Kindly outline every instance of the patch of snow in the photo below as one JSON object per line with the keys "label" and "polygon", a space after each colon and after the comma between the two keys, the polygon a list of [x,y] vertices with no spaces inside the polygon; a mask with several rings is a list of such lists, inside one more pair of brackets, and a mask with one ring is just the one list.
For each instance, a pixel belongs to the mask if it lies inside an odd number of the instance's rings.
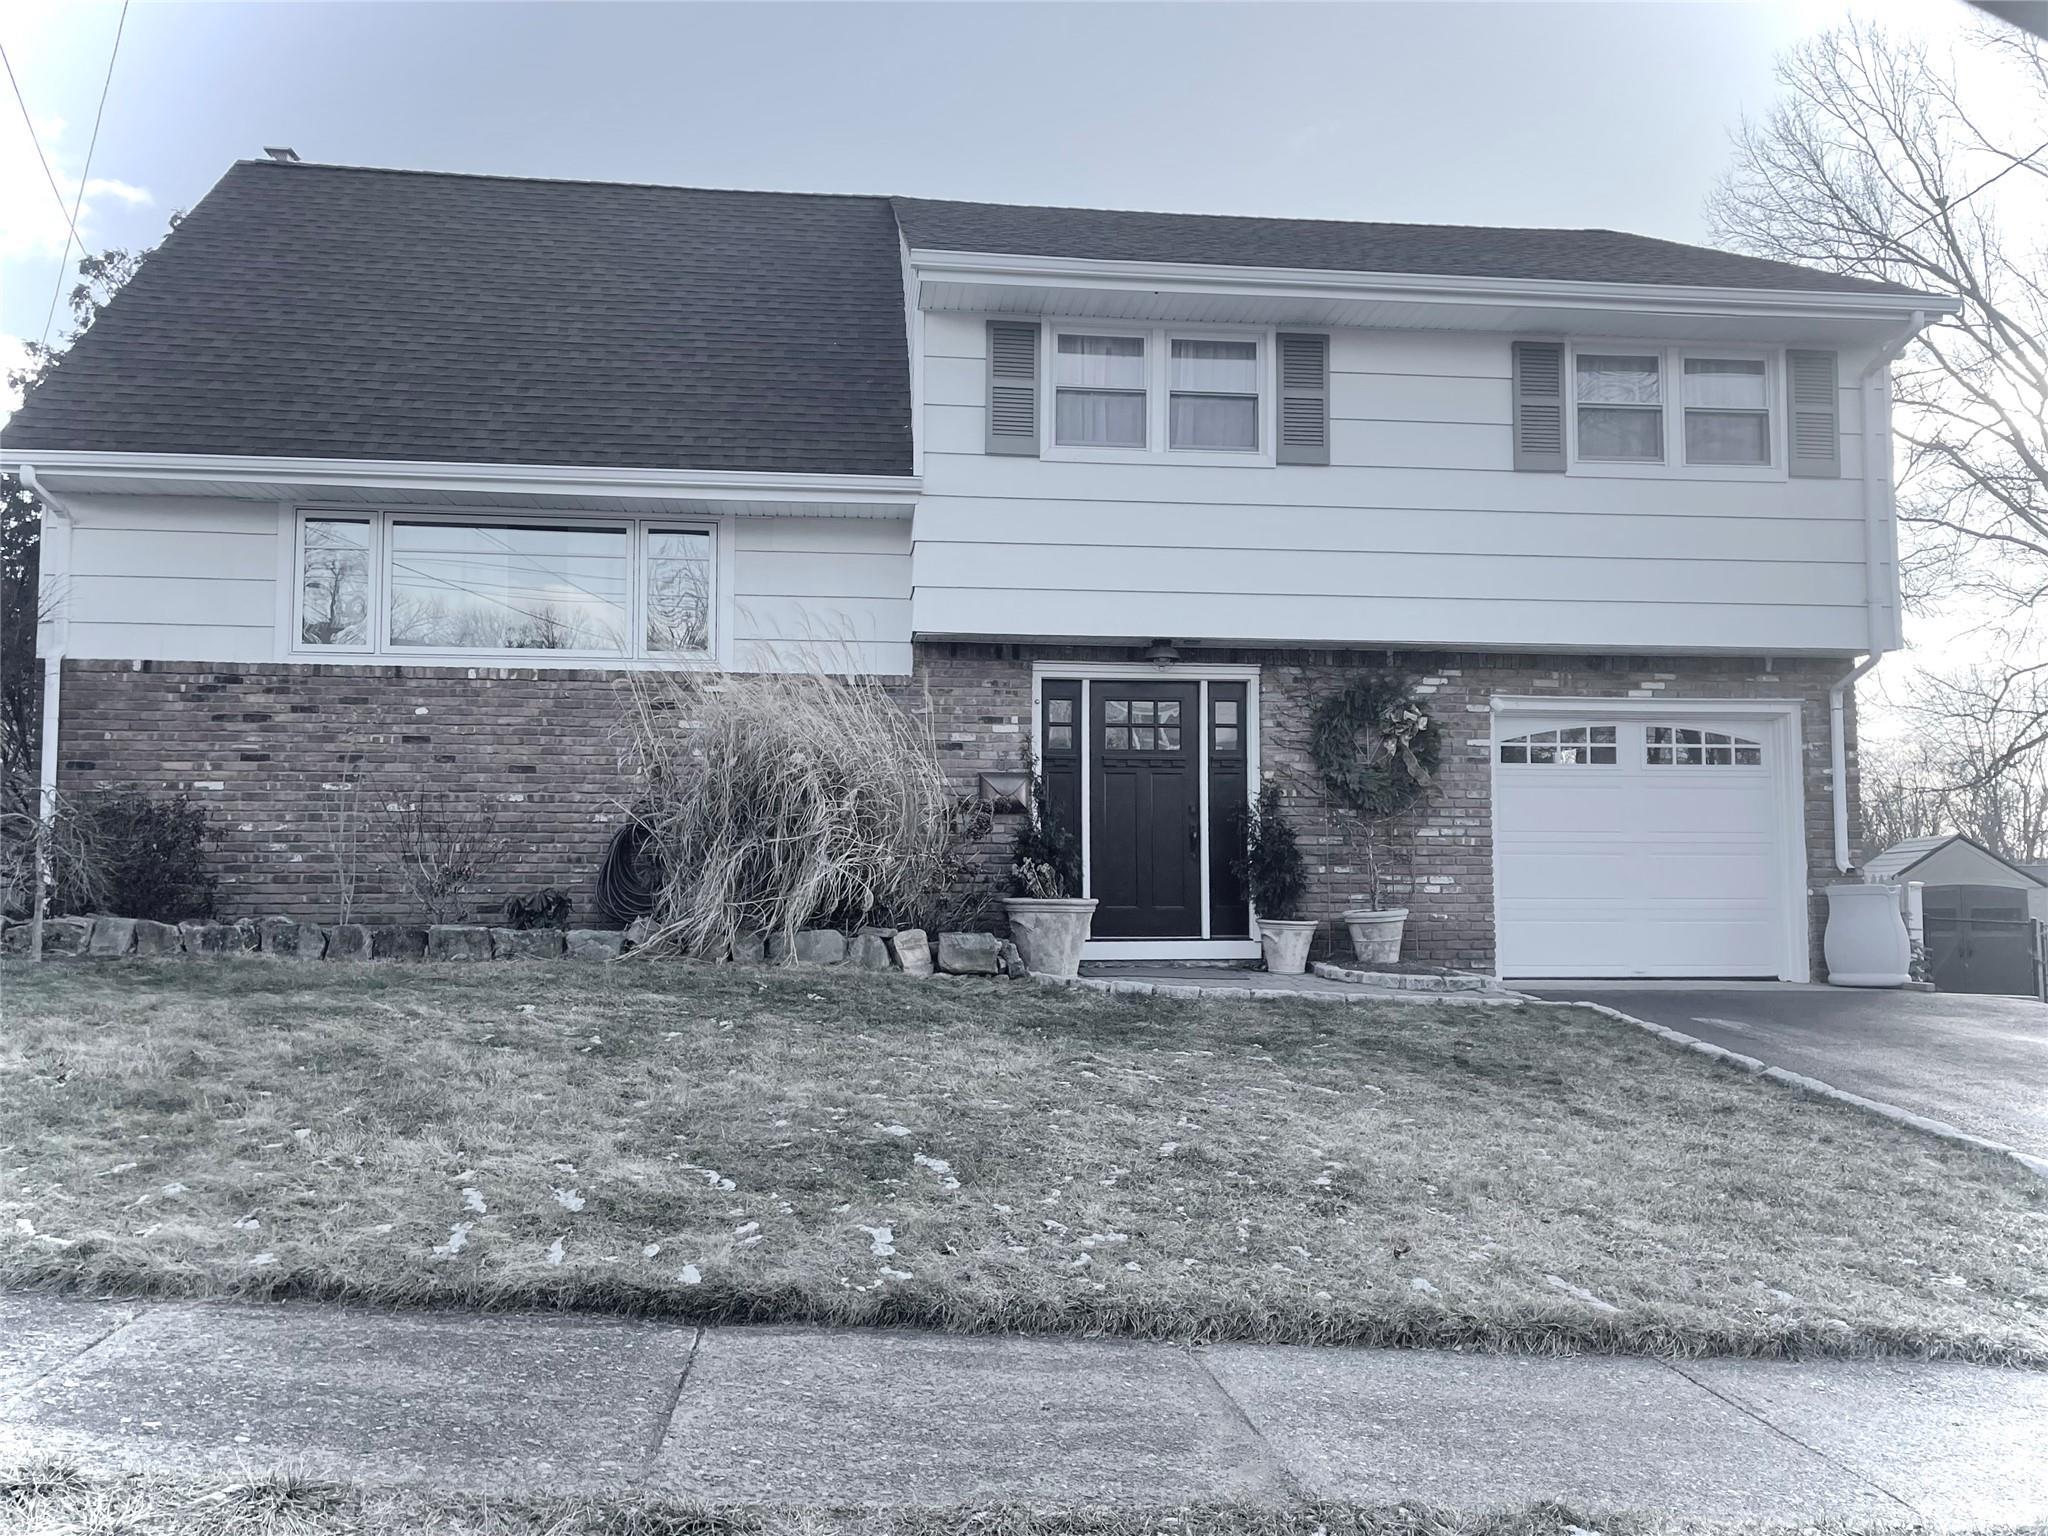
{"label": "patch of snow", "polygon": [[702,1276],[698,1267],[693,1264],[685,1264],[679,1272],[677,1278],[680,1283],[687,1286],[694,1286],[700,1284]]}
{"label": "patch of snow", "polygon": [[1604,1313],[1618,1313],[1621,1309],[1615,1305],[1600,1298],[1590,1291],[1572,1283],[1555,1274],[1545,1274],[1547,1284]]}
{"label": "patch of snow", "polygon": [[474,1224],[466,1221],[452,1224],[447,1241],[433,1249],[436,1254],[444,1256],[452,1256],[459,1253],[467,1246],[468,1236]]}
{"label": "patch of snow", "polygon": [[133,1170],[138,1166],[138,1162],[131,1161],[121,1163],[99,1172],[95,1177],[104,1177],[122,1174]]}
{"label": "patch of snow", "polygon": [[175,1196],[186,1192],[187,1186],[180,1182],[173,1182],[161,1186],[160,1193],[165,1196]]}
{"label": "patch of snow", "polygon": [[250,1231],[259,1229],[261,1223],[255,1213],[252,1212],[231,1224],[235,1230]]}
{"label": "patch of snow", "polygon": [[1167,1141],[1161,1143],[1158,1148],[1158,1155],[1162,1157],[1171,1157],[1177,1152],[1180,1143],[1176,1141]]}
{"label": "patch of snow", "polygon": [[479,1190],[473,1187],[466,1187],[463,1191],[465,1209],[478,1214],[484,1214],[487,1209],[486,1203]]}
{"label": "patch of snow", "polygon": [[878,1267],[878,1272],[883,1276],[894,1279],[907,1280],[914,1277],[911,1272],[895,1269],[885,1265]]}
{"label": "patch of snow", "polygon": [[1130,1241],[1128,1235],[1120,1232],[1086,1234],[1077,1240],[1078,1246],[1089,1248],[1104,1244],[1117,1244]]}
{"label": "patch of snow", "polygon": [[893,1225],[861,1226],[860,1229],[871,1238],[871,1254],[877,1257],[887,1257],[895,1254]]}
{"label": "patch of snow", "polygon": [[311,1128],[295,1128],[292,1133],[294,1137],[302,1141],[308,1140],[313,1133]]}
{"label": "patch of snow", "polygon": [[453,1181],[460,1182],[475,1179],[478,1175],[478,1170],[471,1168],[461,1171],[453,1176]]}
{"label": "patch of snow", "polygon": [[245,1261],[251,1267],[264,1267],[272,1265],[277,1261],[274,1253],[266,1251],[258,1254]]}
{"label": "patch of snow", "polygon": [[661,1244],[651,1243],[644,1246],[642,1250],[643,1258],[651,1259],[657,1256],[661,1250]]}
{"label": "patch of snow", "polygon": [[1441,1295],[1439,1288],[1426,1278],[1417,1276],[1410,1279],[1409,1288],[1415,1293],[1431,1296]]}
{"label": "patch of snow", "polygon": [[545,1253],[545,1262],[551,1266],[559,1266],[563,1264],[565,1256],[564,1238],[558,1236],[551,1244]]}
{"label": "patch of snow", "polygon": [[885,1125],[878,1122],[874,1125],[874,1129],[886,1135],[900,1138],[909,1136],[913,1133],[909,1127],[894,1123]]}
{"label": "patch of snow", "polygon": [[954,1175],[949,1162],[943,1159],[933,1158],[921,1153],[915,1153],[914,1163],[931,1171],[944,1189],[956,1190],[961,1187],[960,1180]]}
{"label": "patch of snow", "polygon": [[554,1198],[566,1211],[577,1212],[585,1208],[586,1202],[577,1189],[563,1189],[557,1186],[553,1191]]}
{"label": "patch of snow", "polygon": [[1141,1272],[1141,1267],[1136,1261],[1128,1261],[1123,1265],[1123,1269],[1128,1272]]}
{"label": "patch of snow", "polygon": [[760,1230],[760,1223],[756,1221],[750,1221],[734,1229],[734,1236],[738,1238],[744,1238],[756,1233]]}
{"label": "patch of snow", "polygon": [[1092,1256],[1085,1252],[1069,1261],[1069,1267],[1082,1268],[1089,1267],[1092,1263]]}

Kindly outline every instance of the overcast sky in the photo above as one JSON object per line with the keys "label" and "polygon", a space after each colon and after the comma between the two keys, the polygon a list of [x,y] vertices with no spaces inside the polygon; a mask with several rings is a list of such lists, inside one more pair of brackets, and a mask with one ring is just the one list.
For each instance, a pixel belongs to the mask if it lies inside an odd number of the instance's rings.
{"label": "overcast sky", "polygon": [[[137,0],[128,10],[78,224],[89,247],[149,245],[237,159],[289,144],[307,160],[577,178],[1423,222],[1606,227],[1701,241],[1703,197],[1727,163],[1730,128],[1771,104],[1773,56],[1849,13],[1840,0],[1752,3],[984,4],[219,3]],[[38,139],[67,204],[77,191],[121,11],[118,0],[5,0],[0,33],[36,133],[9,99],[0,133],[0,355],[41,334],[64,259],[65,215],[37,157]],[[1854,11],[1941,40],[1970,19],[1960,0],[1861,0]]]}
{"label": "overcast sky", "polygon": [[[1702,239],[1701,199],[1725,163],[1730,126],[1769,105],[1773,54],[1844,14],[1841,3],[1023,4],[191,4],[138,0],[129,8],[79,227],[89,245],[151,243],[172,211],[192,206],[233,160],[284,143],[311,161],[753,188],[904,193],[997,200],[1433,222],[1614,227],[1681,239]],[[76,191],[121,10],[108,0],[0,5],[0,35],[66,200]],[[7,100],[0,166],[0,333],[41,335],[66,226],[17,108]],[[1858,6],[1923,31],[1948,31],[1963,13],[1958,0]]]}

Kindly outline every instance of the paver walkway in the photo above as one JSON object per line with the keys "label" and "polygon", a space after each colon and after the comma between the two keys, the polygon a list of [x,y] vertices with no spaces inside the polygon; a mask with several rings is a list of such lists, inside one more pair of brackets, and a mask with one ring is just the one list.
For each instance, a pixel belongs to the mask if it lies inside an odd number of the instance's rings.
{"label": "paver walkway", "polygon": [[1946,1364],[1694,1362],[1228,1345],[1193,1349],[1140,1343],[788,1328],[715,1328],[553,1315],[392,1312],[305,1305],[91,1302],[0,1292],[0,1464],[52,1453],[88,1469],[244,1474],[288,1464],[320,1477],[503,1494],[633,1489],[718,1503],[918,1504],[997,1500],[1039,1503],[1426,1499],[1475,1511],[1558,1497],[1582,1509],[1649,1509],[1699,1518],[1838,1517],[1955,1525],[2048,1519],[2048,1374]]}

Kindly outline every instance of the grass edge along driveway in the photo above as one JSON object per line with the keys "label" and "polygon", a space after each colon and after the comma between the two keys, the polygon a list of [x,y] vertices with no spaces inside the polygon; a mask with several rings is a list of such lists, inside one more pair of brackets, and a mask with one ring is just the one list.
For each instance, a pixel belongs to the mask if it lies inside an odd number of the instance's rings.
{"label": "grass edge along driveway", "polygon": [[1210,1340],[1738,1355],[1902,1355],[2048,1365],[2048,1187],[2011,1164],[1737,1072],[1586,1010],[1200,1002],[836,972],[686,966],[440,968],[226,962],[8,967],[0,1083],[0,1283],[119,1293],[586,1309],[707,1321],[796,1321]]}

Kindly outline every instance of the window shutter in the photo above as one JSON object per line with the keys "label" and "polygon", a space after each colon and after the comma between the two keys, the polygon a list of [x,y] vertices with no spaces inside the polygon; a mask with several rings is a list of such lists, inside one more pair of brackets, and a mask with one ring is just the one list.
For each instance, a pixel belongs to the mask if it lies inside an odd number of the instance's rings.
{"label": "window shutter", "polygon": [[1786,353],[1790,400],[1789,451],[1789,474],[1796,477],[1840,477],[1840,440],[1837,354],[1831,351],[1793,350]]}
{"label": "window shutter", "polygon": [[988,413],[986,451],[991,454],[1037,456],[1040,452],[1038,359],[1040,328],[1035,322],[1010,322],[990,320],[987,324],[988,372]]}
{"label": "window shutter", "polygon": [[1565,350],[1563,342],[1552,340],[1530,340],[1513,342],[1513,468],[1519,471],[1562,472],[1565,468]]}
{"label": "window shutter", "polygon": [[1329,335],[1281,332],[1277,336],[1279,385],[1277,463],[1327,465],[1330,461],[1329,390]]}

